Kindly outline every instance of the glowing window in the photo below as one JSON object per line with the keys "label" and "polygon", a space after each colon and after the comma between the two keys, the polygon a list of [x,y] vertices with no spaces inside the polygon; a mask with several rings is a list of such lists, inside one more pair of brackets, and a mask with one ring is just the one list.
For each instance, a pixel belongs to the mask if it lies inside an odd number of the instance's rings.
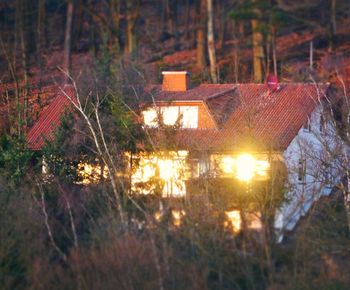
{"label": "glowing window", "polygon": [[220,169],[223,174],[227,176],[235,176],[237,179],[248,182],[252,180],[253,178],[259,180],[264,180],[269,178],[270,164],[267,160],[257,159],[251,154],[244,153],[236,156],[231,156],[227,155],[219,156],[218,163]]}
{"label": "glowing window", "polygon": [[153,108],[151,108],[147,110],[142,112],[145,125],[149,126],[150,127],[156,127],[157,125],[157,111]]}
{"label": "glowing window", "polygon": [[164,124],[167,125],[174,125],[178,119],[179,115],[179,108],[176,106],[170,106],[166,107],[162,107],[161,110]]}
{"label": "glowing window", "polygon": [[183,128],[197,128],[198,126],[198,107],[196,106],[180,106],[180,113],[182,117],[182,119],[181,124]]}
{"label": "glowing window", "polygon": [[[159,108],[161,112],[164,124],[170,126],[175,125],[178,120],[182,128],[198,128],[198,106],[167,106]],[[154,107],[142,112],[145,125],[152,127],[157,127],[158,124],[157,111]]]}

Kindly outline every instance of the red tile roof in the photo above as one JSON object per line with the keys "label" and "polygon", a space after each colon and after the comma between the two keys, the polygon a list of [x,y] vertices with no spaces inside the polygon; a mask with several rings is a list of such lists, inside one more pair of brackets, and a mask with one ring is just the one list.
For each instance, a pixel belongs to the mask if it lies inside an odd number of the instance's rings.
{"label": "red tile roof", "polygon": [[207,84],[203,84],[188,90],[187,91],[175,92],[162,91],[160,85],[149,86],[146,90],[153,96],[156,102],[183,101],[202,101],[208,98],[221,95],[234,90],[234,84],[223,84],[219,85]]}
{"label": "red tile roof", "polygon": [[[234,150],[241,146],[249,146],[261,149],[285,150],[297,134],[326,93],[328,85],[320,84],[288,83],[290,84],[281,84],[279,90],[271,92],[265,84],[214,85],[203,85],[189,92],[178,94],[179,98],[173,94],[162,92],[159,96],[155,94],[155,100],[173,99],[175,101],[184,101],[187,94],[193,97],[193,91],[201,92],[201,95],[196,95],[196,99],[201,99],[207,103],[210,112],[219,124],[219,130],[187,129],[178,130],[177,134],[178,146],[202,150],[211,150],[215,151],[226,150]],[[218,94],[215,92],[223,92]]]}
{"label": "red tile roof", "polygon": [[[321,84],[313,84],[291,83],[289,84],[281,84],[277,91],[271,92],[265,84],[239,84],[201,85],[185,92],[162,92],[159,86],[148,87],[147,90],[152,93],[156,102],[167,102],[172,101],[185,102],[192,101],[205,102],[211,114],[218,124],[218,129],[183,129],[176,132],[177,147],[216,151],[229,150],[237,150],[238,147],[247,145],[261,149],[285,150],[326,93],[329,85]],[[41,114],[38,121],[28,133],[28,147],[34,150],[38,150],[42,148],[46,140],[51,141],[54,136],[54,130],[60,124],[61,118],[66,109],[72,105],[63,92],[59,92],[51,104]],[[67,94],[74,97],[74,91],[71,86],[63,88]]]}
{"label": "red tile roof", "polygon": [[54,133],[56,128],[60,125],[62,118],[67,109],[71,109],[72,107],[71,101],[68,99],[67,95],[75,101],[75,92],[72,86],[67,85],[59,90],[57,94],[49,106],[44,109],[40,115],[38,120],[30,130],[27,136],[27,140],[28,148],[35,150],[40,150],[44,146],[46,141],[52,141],[54,137]]}

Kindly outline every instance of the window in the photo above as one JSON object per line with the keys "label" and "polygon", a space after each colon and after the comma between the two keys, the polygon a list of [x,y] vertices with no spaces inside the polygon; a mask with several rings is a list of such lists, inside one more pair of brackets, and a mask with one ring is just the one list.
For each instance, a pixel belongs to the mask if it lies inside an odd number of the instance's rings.
{"label": "window", "polygon": [[161,108],[161,112],[163,119],[164,124],[167,125],[175,125],[176,121],[178,120],[179,114],[179,108],[174,106],[169,106],[167,107],[163,107]]}
{"label": "window", "polygon": [[306,173],[306,160],[304,158],[300,158],[298,164],[298,182],[301,183],[305,183],[306,179],[305,181]]}
{"label": "window", "polygon": [[157,127],[157,111],[155,109],[151,108],[147,110],[142,112],[144,121],[144,124],[150,127]]}
{"label": "window", "polygon": [[182,117],[182,127],[185,128],[197,128],[198,126],[198,107],[196,106],[180,106],[180,114]]}
{"label": "window", "polygon": [[[162,116],[164,124],[170,126],[175,125],[178,119],[182,128],[198,128],[198,106],[167,106],[165,107],[160,107],[160,112]],[[151,127],[157,127],[158,123],[157,116],[157,111],[154,107],[142,112],[143,116],[145,125]]]}

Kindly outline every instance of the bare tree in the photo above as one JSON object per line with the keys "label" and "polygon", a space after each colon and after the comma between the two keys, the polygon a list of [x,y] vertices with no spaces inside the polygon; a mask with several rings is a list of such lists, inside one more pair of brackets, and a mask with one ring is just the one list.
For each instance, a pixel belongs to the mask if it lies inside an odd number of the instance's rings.
{"label": "bare tree", "polygon": [[104,166],[107,170],[109,179],[111,184],[114,195],[115,200],[118,213],[121,223],[124,226],[126,222],[121,200],[116,181],[117,171],[113,158],[107,145],[102,127],[100,122],[99,111],[101,105],[99,97],[97,95],[97,100],[93,107],[94,107],[95,125],[93,125],[93,121],[89,115],[85,110],[85,106],[81,102],[80,97],[79,99],[78,89],[74,80],[70,78],[73,84],[73,91],[77,98],[73,98],[71,94],[67,93],[66,88],[61,88],[61,92],[67,97],[73,106],[78,112],[82,117],[86,123],[90,132],[96,148],[99,157],[102,161]]}
{"label": "bare tree", "polygon": [[70,69],[70,63],[71,49],[72,29],[72,24],[74,8],[74,4],[72,0],[68,0],[67,4],[66,23],[65,31],[64,48],[64,53],[63,68],[65,72],[69,75]]}

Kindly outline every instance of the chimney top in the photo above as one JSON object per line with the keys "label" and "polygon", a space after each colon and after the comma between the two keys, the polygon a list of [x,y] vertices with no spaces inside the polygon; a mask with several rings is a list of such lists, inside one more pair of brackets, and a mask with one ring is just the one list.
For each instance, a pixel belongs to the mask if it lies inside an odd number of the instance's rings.
{"label": "chimney top", "polygon": [[165,91],[179,92],[188,90],[190,86],[190,73],[186,71],[163,71],[162,73],[163,77],[162,90]]}

